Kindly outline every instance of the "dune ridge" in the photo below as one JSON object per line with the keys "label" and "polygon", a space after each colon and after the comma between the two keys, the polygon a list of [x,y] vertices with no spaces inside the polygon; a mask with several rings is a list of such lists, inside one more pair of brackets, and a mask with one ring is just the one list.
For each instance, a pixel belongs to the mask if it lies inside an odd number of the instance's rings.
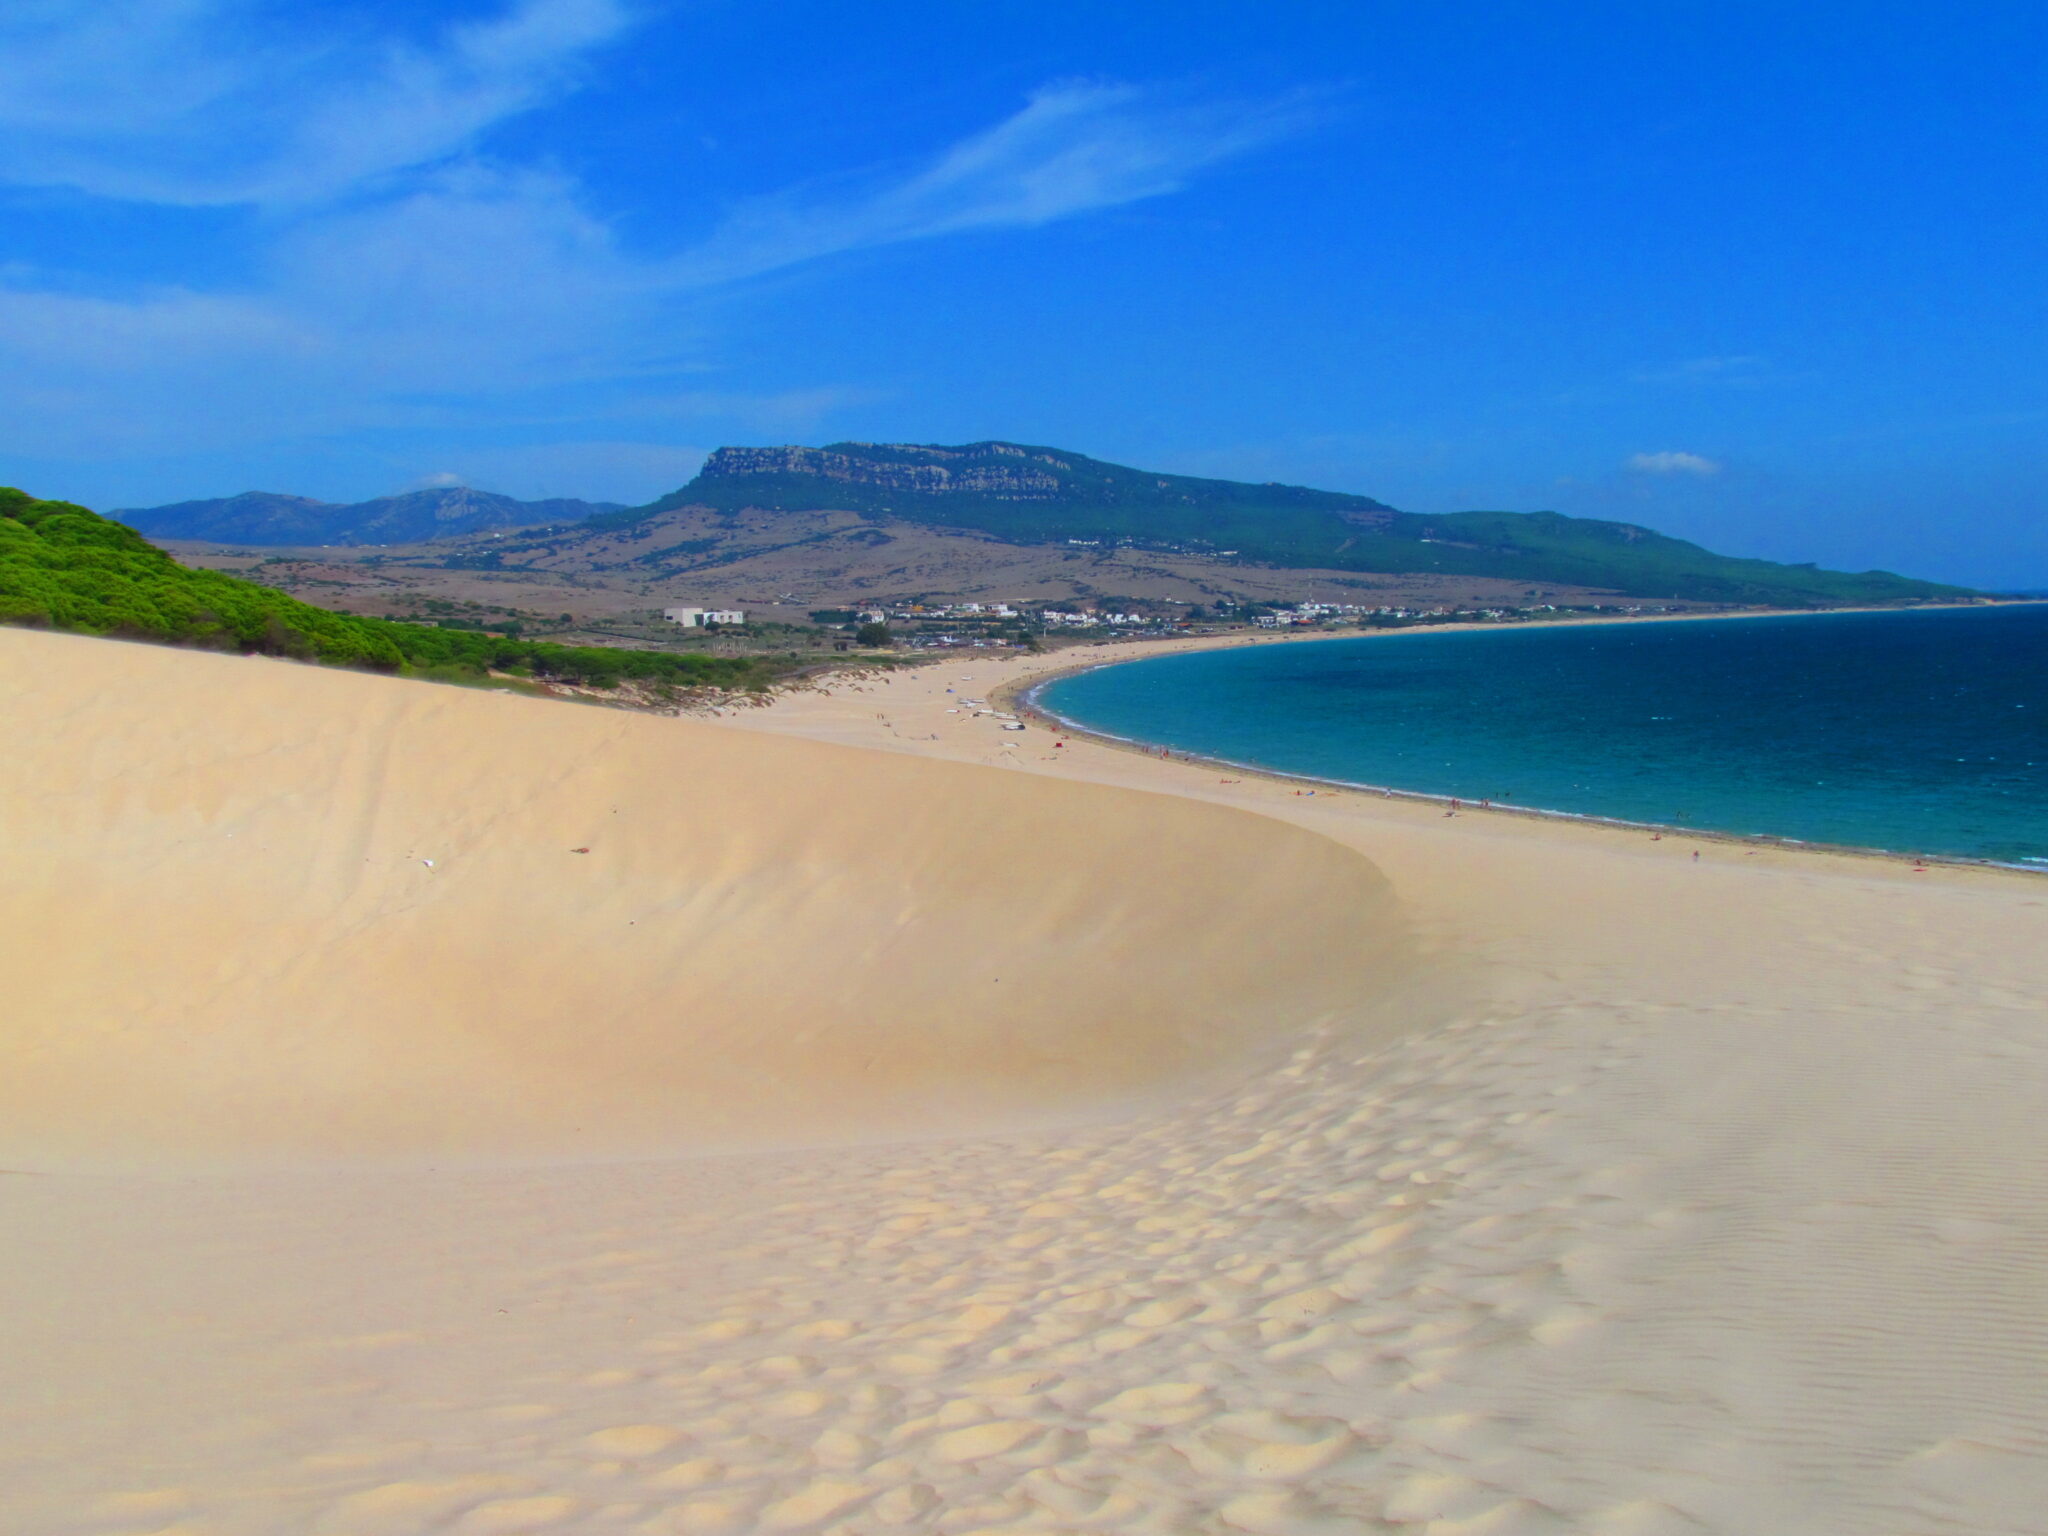
{"label": "dune ridge", "polygon": [[1264,819],[1112,789],[1074,790],[939,764],[903,764],[829,745],[742,737],[707,726],[292,666],[17,632],[0,635],[9,661],[0,697],[16,748],[0,759],[0,826],[12,867],[0,903],[11,1008],[0,1092],[0,1161],[286,1158],[332,1155],[611,1155],[994,1129],[1075,1114],[1257,1054],[1399,970],[1401,934],[1384,881],[1355,853]]}

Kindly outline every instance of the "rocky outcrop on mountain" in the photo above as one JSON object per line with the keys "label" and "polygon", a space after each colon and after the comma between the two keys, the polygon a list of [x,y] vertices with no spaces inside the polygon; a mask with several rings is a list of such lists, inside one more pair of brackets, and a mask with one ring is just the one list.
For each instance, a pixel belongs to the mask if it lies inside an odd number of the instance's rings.
{"label": "rocky outcrop on mountain", "polygon": [[1016,515],[1037,523],[1036,510],[1056,507],[1114,509],[1118,516],[1144,520],[1155,513],[1179,519],[1211,509],[1226,519],[1245,508],[1274,507],[1371,518],[1394,516],[1392,509],[1366,496],[1275,484],[1258,485],[1138,470],[1064,451],[993,440],[956,446],[848,441],[817,448],[804,446],[730,447],[716,449],[692,483],[642,510],[649,513],[687,504],[808,510],[900,511],[941,519],[975,516],[976,509],[1012,508]]}
{"label": "rocky outcrop on mountain", "polygon": [[796,446],[717,449],[706,462],[699,478],[711,480],[753,476],[805,476],[846,484],[922,495],[973,494],[1008,500],[1050,500],[1059,494],[1064,484],[1058,475],[1034,464],[1065,470],[1072,465],[1052,455],[994,443],[959,450],[908,445],[844,444],[854,452]]}
{"label": "rocky outcrop on mountain", "polygon": [[150,537],[273,546],[390,544],[419,542],[514,527],[577,522],[596,514],[619,510],[617,504],[558,498],[529,502],[458,485],[424,490],[353,504],[338,504],[278,493],[246,492],[232,497],[184,502],[151,508],[118,510],[110,514]]}

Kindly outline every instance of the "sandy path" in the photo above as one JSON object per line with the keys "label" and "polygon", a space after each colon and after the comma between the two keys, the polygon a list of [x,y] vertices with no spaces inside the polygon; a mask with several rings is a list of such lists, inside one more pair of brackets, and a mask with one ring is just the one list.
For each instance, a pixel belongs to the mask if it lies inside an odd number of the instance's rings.
{"label": "sandy path", "polygon": [[[569,1165],[122,1178],[55,1170],[0,1181],[15,1265],[0,1267],[0,1329],[18,1386],[0,1404],[0,1483],[14,1529],[104,1536],[559,1531],[1574,1532],[2011,1532],[2047,1530],[2048,1159],[2043,886],[2025,878],[1766,853],[1631,834],[1476,816],[1247,780],[945,713],[1025,664],[974,660],[738,715],[685,737],[783,732],[927,756],[1018,761],[996,781],[1069,777],[1238,803],[1370,854],[1398,895],[1417,959],[1352,1005],[1295,1025],[1281,1056],[1102,1125],[812,1151]],[[1303,881],[1282,923],[1351,902],[1325,876]],[[436,694],[519,714],[553,720],[566,708]]]}

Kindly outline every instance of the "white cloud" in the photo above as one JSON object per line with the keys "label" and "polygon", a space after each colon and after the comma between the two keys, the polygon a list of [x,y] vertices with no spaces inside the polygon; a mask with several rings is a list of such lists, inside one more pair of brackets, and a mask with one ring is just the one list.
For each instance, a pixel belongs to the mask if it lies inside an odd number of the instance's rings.
{"label": "white cloud", "polygon": [[0,404],[17,431],[55,452],[195,450],[289,433],[331,432],[366,426],[456,424],[530,391],[620,380],[649,365],[646,335],[664,300],[642,268],[618,255],[607,227],[584,212],[558,178],[462,169],[407,196],[293,224],[275,237],[259,279],[238,292],[211,294],[171,285],[114,299],[0,281],[0,345],[18,364],[0,374]]}
{"label": "white cloud", "polygon": [[703,354],[706,304],[719,286],[839,252],[981,229],[1029,227],[1175,191],[1204,169],[1304,128],[1319,109],[1307,97],[1232,104],[1154,88],[1096,83],[1048,85],[1011,116],[912,165],[742,203],[698,249],[651,255],[626,249],[580,186],[559,172],[487,162],[477,147],[490,126],[572,90],[595,51],[625,35],[644,0],[499,0],[493,14],[419,38],[315,30],[287,7],[250,0],[16,0],[1,10],[0,181],[174,207],[233,204],[247,276],[211,283],[95,284],[92,274],[0,267],[0,410],[15,434],[54,456],[189,452],[382,427],[447,430],[519,421],[597,440],[665,434],[650,422],[719,416],[793,434],[863,392],[819,386],[766,395],[677,387]]}
{"label": "white cloud", "polygon": [[1626,467],[1639,472],[1658,475],[1684,475],[1700,477],[1709,477],[1719,474],[1724,466],[1720,462],[1695,453],[1680,451],[1660,451],[1634,454],[1626,462]]}
{"label": "white cloud", "polygon": [[305,186],[347,187],[384,172],[432,161],[463,149],[488,126],[537,106],[572,82],[585,53],[616,38],[628,26],[628,12],[615,0],[526,0],[499,18],[451,30],[438,50],[390,50],[382,68],[321,100],[298,126],[287,157],[260,186],[263,194],[273,199],[303,196]]}
{"label": "white cloud", "polygon": [[1253,103],[1199,102],[1131,85],[1067,83],[1042,88],[1016,115],[951,147],[922,168],[889,179],[871,178],[859,190],[799,188],[740,207],[680,268],[693,281],[730,281],[844,251],[979,229],[1031,226],[1178,191],[1199,170],[1302,130],[1319,110],[1310,98],[1298,96]]}
{"label": "white cloud", "polygon": [[339,195],[385,174],[438,162],[466,150],[487,127],[541,104],[573,84],[588,53],[622,35],[634,18],[621,0],[515,0],[495,17],[448,28],[427,45],[331,33],[317,40],[270,24],[247,0],[16,0],[0,18],[0,55],[8,61],[9,89],[0,95],[0,176],[16,184],[70,187],[101,196],[177,205],[244,203],[300,205]]}
{"label": "white cloud", "polygon": [[[620,253],[607,226],[579,206],[570,183],[540,174],[494,174],[464,166],[407,196],[295,223],[276,237],[259,282],[236,294],[208,294],[170,285],[117,299],[33,288],[22,273],[0,274],[0,349],[17,365],[0,372],[0,407],[16,436],[58,455],[212,450],[283,434],[331,433],[363,427],[506,425],[587,430],[593,413],[620,425],[720,417],[768,433],[800,434],[837,409],[874,398],[874,391],[818,385],[773,392],[677,387],[679,356],[697,340],[699,292],[656,264]],[[563,403],[560,395],[595,390],[600,400]]]}

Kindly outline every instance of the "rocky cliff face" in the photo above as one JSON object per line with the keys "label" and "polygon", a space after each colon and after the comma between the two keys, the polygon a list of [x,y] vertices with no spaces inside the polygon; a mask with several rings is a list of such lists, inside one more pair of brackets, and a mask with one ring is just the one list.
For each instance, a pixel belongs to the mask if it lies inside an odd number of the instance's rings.
{"label": "rocky cliff face", "polygon": [[1057,457],[1006,444],[990,443],[956,449],[894,444],[852,444],[848,447],[873,450],[874,456],[797,446],[755,448],[731,447],[717,449],[706,462],[700,475],[706,479],[775,475],[800,475],[898,492],[928,495],[969,494],[1006,500],[1049,500],[1060,494],[1063,482],[1053,471],[1072,467]]}

